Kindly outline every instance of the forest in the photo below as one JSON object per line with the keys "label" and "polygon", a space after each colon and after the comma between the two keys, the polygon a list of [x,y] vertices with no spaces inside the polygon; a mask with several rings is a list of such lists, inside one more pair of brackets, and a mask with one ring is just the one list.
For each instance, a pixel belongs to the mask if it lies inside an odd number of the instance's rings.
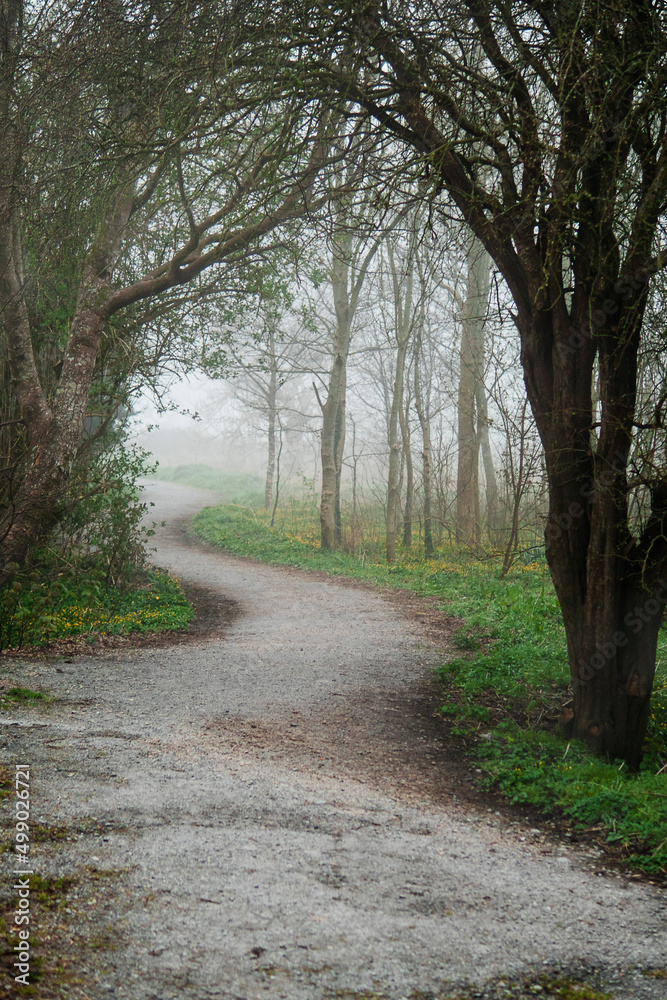
{"label": "forest", "polygon": [[[264,433],[265,470],[258,505],[269,528],[285,523],[313,549],[400,568],[404,561],[483,564],[499,582],[533,565],[541,567],[564,637],[570,688],[561,729],[600,756],[639,771],[652,711],[663,704],[653,690],[667,588],[667,454],[664,338],[667,186],[667,29],[660,3],[412,1],[307,5],[225,0],[211,3],[71,0],[42,4],[3,0],[0,32],[0,580],[6,647],[72,600],[71,574],[87,577],[88,597],[75,596],[89,625],[111,586],[125,592],[122,615],[139,616],[174,585],[158,575],[146,591],[138,477],[146,472],[146,458],[127,444],[125,424],[142,394],[163,398],[167,381],[198,371],[218,380]],[[312,502],[302,525],[295,522],[299,476]],[[187,620],[186,603],[175,598],[174,623]]]}

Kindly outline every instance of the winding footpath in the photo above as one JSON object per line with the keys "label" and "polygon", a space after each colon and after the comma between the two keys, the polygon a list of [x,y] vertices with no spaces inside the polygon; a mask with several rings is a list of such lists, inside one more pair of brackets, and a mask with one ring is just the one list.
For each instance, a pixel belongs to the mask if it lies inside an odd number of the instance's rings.
{"label": "winding footpath", "polygon": [[[395,605],[371,589],[228,556],[187,540],[181,520],[212,500],[211,494],[166,484],[150,485],[155,517],[168,522],[158,533],[155,563],[208,590],[223,615],[218,633],[159,648],[118,649],[51,662],[0,661],[3,683],[50,690],[53,700],[45,709],[18,709],[2,722],[2,758],[7,765],[22,758],[31,765],[34,869],[49,883],[36,914],[37,953],[46,956],[41,997],[214,1000],[416,1000],[450,998],[465,988],[489,995],[523,975],[536,984],[545,973],[596,974],[616,1000],[657,1000],[667,997],[667,981],[641,974],[667,965],[666,911],[661,890],[609,873],[597,874],[590,855],[560,846],[490,811],[477,814],[461,802],[430,733],[404,707],[447,654]],[[4,911],[14,907],[10,872],[2,888]]]}

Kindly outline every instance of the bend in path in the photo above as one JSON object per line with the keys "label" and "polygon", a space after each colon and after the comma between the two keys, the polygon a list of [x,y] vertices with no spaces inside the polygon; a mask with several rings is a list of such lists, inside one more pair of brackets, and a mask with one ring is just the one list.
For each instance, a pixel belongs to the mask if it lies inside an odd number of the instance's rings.
{"label": "bend in path", "polygon": [[[641,969],[667,965],[663,899],[652,887],[594,875],[583,857],[508,826],[501,816],[462,809],[428,732],[407,723],[405,706],[444,654],[380,594],[331,579],[262,565],[187,543],[177,520],[208,501],[205,493],[154,483],[156,515],[169,523],[158,535],[158,564],[237,603],[237,615],[221,637],[156,649],[125,650],[63,664],[17,664],[9,672],[53,690],[56,700],[38,719],[26,712],[22,727],[6,726],[5,754],[29,756],[34,769],[33,818],[47,830],[33,856],[41,874],[79,879],[62,898],[60,909],[40,912],[43,929],[71,964],[47,982],[45,997],[219,1000],[294,1000],[438,998],[452,996],[459,985],[560,967],[597,968],[618,998],[659,999],[661,982],[641,976]],[[72,839],[55,839],[54,827]]]}

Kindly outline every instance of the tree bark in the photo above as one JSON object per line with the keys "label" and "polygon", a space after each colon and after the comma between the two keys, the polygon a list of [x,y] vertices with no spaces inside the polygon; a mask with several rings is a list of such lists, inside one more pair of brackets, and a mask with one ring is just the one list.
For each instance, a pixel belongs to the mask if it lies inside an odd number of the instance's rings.
{"label": "tree bark", "polygon": [[323,549],[334,549],[336,545],[336,516],[340,501],[340,473],[344,443],[344,417],[346,382],[346,372],[350,341],[349,311],[344,306],[337,314],[336,330],[333,347],[333,358],[329,376],[326,401],[321,405],[322,413],[321,449],[322,477],[320,512],[320,544]]}
{"label": "tree bark", "polygon": [[463,545],[479,540],[480,525],[479,512],[479,454],[481,435],[481,421],[478,406],[480,398],[485,392],[483,383],[484,361],[484,327],[490,283],[488,254],[478,240],[470,237],[467,250],[467,273],[466,296],[461,309],[461,334],[459,383],[457,403],[458,448],[456,504],[456,539],[458,544]]}
{"label": "tree bark", "polygon": [[411,451],[411,438],[408,420],[408,414],[409,404],[401,409],[399,416],[404,459],[406,470],[405,493],[405,501],[403,517],[403,531],[402,544],[404,548],[410,548],[412,544],[412,531],[414,496],[414,470]]}
{"label": "tree bark", "polygon": [[419,420],[422,437],[422,475],[424,530],[424,552],[427,559],[433,557],[434,549],[432,522],[432,496],[433,492],[431,450],[432,452],[429,414],[423,400],[420,372],[420,364],[422,344],[422,335],[420,327],[416,336],[414,352],[414,385],[415,407]]}
{"label": "tree bark", "polygon": [[379,245],[379,241],[375,240],[357,267],[356,276],[352,277],[351,270],[354,259],[351,245],[352,237],[346,226],[345,205],[337,206],[337,226],[334,238],[331,281],[336,321],[333,335],[331,367],[328,380],[326,401],[320,404],[322,411],[321,451],[322,477],[320,509],[320,546],[325,549],[335,549],[342,544],[341,502],[340,495],[345,443],[345,428],[347,369],[352,326],[366,274]]}
{"label": "tree bark", "polygon": [[401,452],[399,436],[399,429],[403,409],[405,366],[406,358],[413,321],[412,299],[413,291],[413,258],[417,236],[413,229],[404,267],[406,273],[405,292],[403,289],[393,249],[389,242],[387,247],[392,279],[394,298],[394,318],[396,345],[396,359],[388,426],[389,462],[387,485],[386,519],[385,526],[387,563],[394,564],[396,557],[396,544],[398,517],[400,509],[400,498],[399,479]]}
{"label": "tree bark", "polygon": [[81,273],[78,298],[56,391],[51,405],[46,403],[36,367],[21,277],[21,256],[17,207],[11,203],[7,177],[0,175],[0,300],[5,310],[9,362],[27,431],[28,449],[17,470],[17,487],[10,506],[0,520],[2,563],[0,567],[0,588],[10,579],[16,568],[25,562],[28,552],[57,522],[72,467],[82,440],[91,384],[105,320],[105,306],[110,293],[110,275],[132,207],[134,181],[117,191],[114,204],[99,228]]}
{"label": "tree bark", "polygon": [[[627,313],[623,338],[602,338],[594,345],[600,350],[602,415],[595,451],[590,446],[592,418],[590,341],[570,353],[571,317],[538,315],[523,332],[529,396],[544,446],[549,486],[549,516],[545,534],[549,566],[563,614],[574,693],[571,733],[611,759],[622,757],[632,769],[639,767],[654,675],[657,638],[667,596],[665,581],[665,544],[667,524],[667,485],[656,481],[651,490],[651,514],[640,538],[631,535],[627,515],[627,472],[636,386],[638,334],[642,322],[644,302],[639,301]],[[558,416],[547,406],[542,380],[531,374],[535,327],[548,324],[561,348],[555,359],[553,392],[559,399]],[[580,316],[579,326],[588,319]]]}
{"label": "tree bark", "polygon": [[275,335],[272,329],[269,333],[268,343],[270,371],[268,384],[266,388],[266,400],[268,423],[268,438],[267,461],[265,484],[264,507],[267,511],[272,508],[273,498],[273,491],[276,469],[276,434],[277,412],[277,371],[275,349]]}
{"label": "tree bark", "polygon": [[498,487],[490,443],[488,409],[485,383],[483,377],[476,386],[475,398],[477,418],[477,429],[479,440],[485,481],[486,517],[489,538],[492,544],[497,544],[499,523]]}
{"label": "tree bark", "polygon": [[388,431],[389,459],[385,531],[386,535],[386,555],[388,564],[394,564],[396,557],[396,538],[397,512],[399,508],[399,470],[400,464],[399,413],[402,403],[405,353],[400,343],[397,352],[395,373]]}

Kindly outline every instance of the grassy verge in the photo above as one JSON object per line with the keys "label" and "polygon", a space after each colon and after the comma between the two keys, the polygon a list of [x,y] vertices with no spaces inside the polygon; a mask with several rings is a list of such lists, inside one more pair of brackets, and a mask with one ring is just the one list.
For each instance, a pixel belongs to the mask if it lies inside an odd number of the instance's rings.
{"label": "grassy verge", "polygon": [[206,489],[223,495],[228,502],[237,502],[249,504],[263,503],[264,494],[264,483],[259,476],[252,474],[233,474],[204,465],[166,466],[159,465],[157,469],[152,473],[152,477],[162,481],[177,483],[201,489]]}
{"label": "grassy verge", "polygon": [[122,590],[97,584],[94,577],[78,576],[61,576],[58,580],[45,583],[19,583],[1,595],[2,625],[0,629],[0,648],[17,649],[23,646],[46,646],[57,641],[82,636],[92,638],[102,635],[171,631],[184,628],[195,613],[176,580],[161,572],[148,572],[143,585]]}
{"label": "grassy verge", "polygon": [[562,740],[557,733],[558,714],[569,693],[564,633],[558,605],[544,563],[533,562],[518,566],[506,579],[500,579],[496,561],[477,562],[452,549],[439,552],[436,559],[425,561],[416,551],[403,553],[395,567],[383,565],[379,546],[358,556],[321,551],[317,545],[313,510],[292,502],[279,515],[273,528],[265,512],[232,504],[205,509],[193,521],[198,536],[229,551],[269,562],[349,576],[383,586],[402,587],[432,598],[450,614],[465,620],[453,641],[462,654],[442,667],[444,711],[452,735],[470,754],[487,784],[500,790],[511,802],[566,817],[574,829],[595,831],[633,866],[656,876],[667,872],[667,637],[662,641],[645,758],[639,776],[629,775],[623,765],[605,763],[592,757],[585,747]]}

